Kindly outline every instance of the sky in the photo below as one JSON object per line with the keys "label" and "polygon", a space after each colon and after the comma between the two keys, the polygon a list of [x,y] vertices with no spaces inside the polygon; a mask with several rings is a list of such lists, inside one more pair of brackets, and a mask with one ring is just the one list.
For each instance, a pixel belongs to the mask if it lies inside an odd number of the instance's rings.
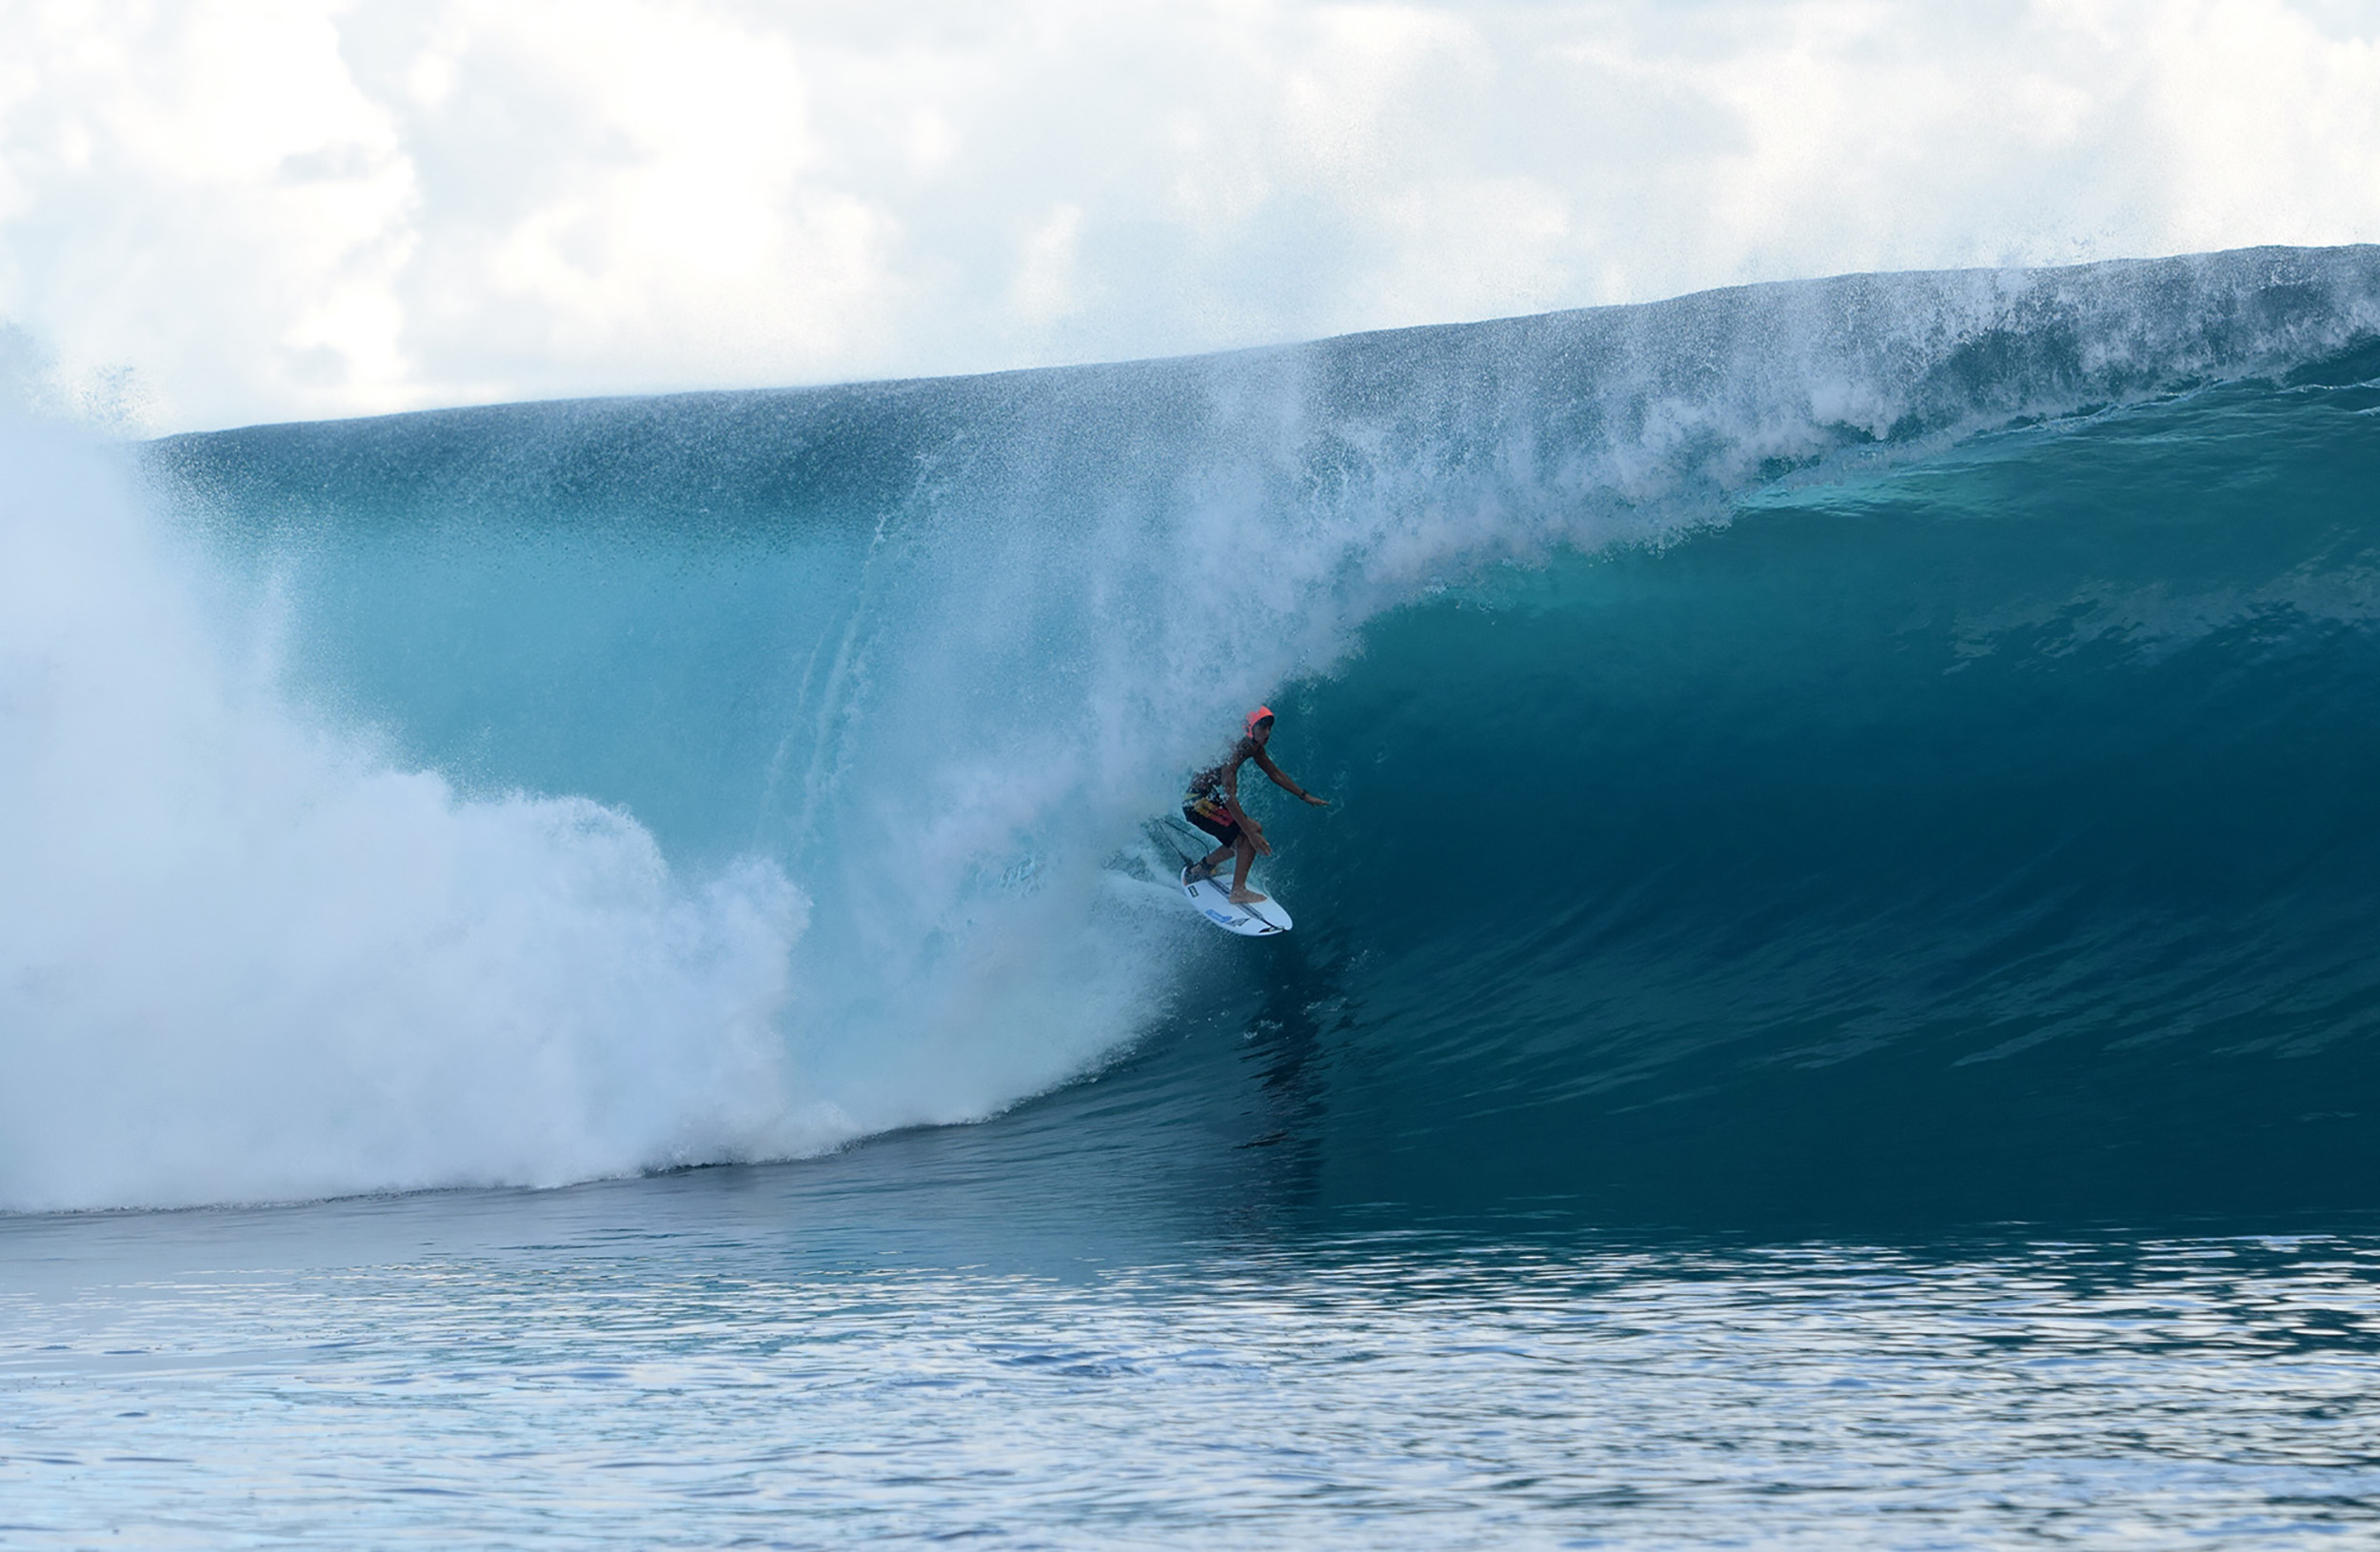
{"label": "sky", "polygon": [[96,416],[156,432],[518,399],[934,374],[1211,350],[1384,328],[1659,298],[1716,286],[1870,269],[2047,264],[2249,246],[2380,241],[2380,0],[1512,0],[1477,4],[1309,4],[1274,0],[0,0],[0,363]]}

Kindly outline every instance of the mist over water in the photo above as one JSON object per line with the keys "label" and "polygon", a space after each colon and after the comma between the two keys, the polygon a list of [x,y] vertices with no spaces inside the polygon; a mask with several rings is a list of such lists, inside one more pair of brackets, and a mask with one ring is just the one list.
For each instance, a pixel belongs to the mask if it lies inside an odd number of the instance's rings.
{"label": "mist over water", "polygon": [[1,1175],[13,1208],[272,1199],[509,1180],[539,1184],[814,1143],[791,1096],[776,1029],[807,903],[771,862],[750,858],[697,879],[675,875],[647,831],[626,814],[573,795],[461,797],[444,776],[393,763],[367,733],[301,710],[280,691],[273,665],[235,655],[210,606],[204,564],[161,532],[109,452],[50,428],[0,428],[0,715],[8,887],[0,893]]}
{"label": "mist over water", "polygon": [[[2092,1200],[2092,1138],[2150,1180],[2217,1124],[2303,1165],[2264,1179],[2277,1200],[2362,1158],[2364,1127],[2272,1131],[2367,1084],[2352,785],[2367,624],[2365,345],[2380,328],[2380,256],[2356,249],[2233,254],[2056,271],[1862,277],[1196,360],[827,389],[526,406],[172,439],[145,453],[141,488],[51,432],[10,432],[6,685],[10,883],[0,1202],[16,1208],[248,1201],[445,1184],[545,1184],[694,1163],[796,1156],[903,1125],[979,1120],[1136,1050],[1161,1051],[1240,1013],[1283,1047],[1303,1096],[1279,1128],[1318,1203],[1581,1195],[1656,1214],[1806,1204],[1919,1160],[1943,1180],[2033,1156]],[[1269,961],[1235,956],[1177,908],[1149,821],[1254,699],[1282,706],[1282,763],[1340,806],[1283,817],[1272,877],[1302,925]],[[2125,1055],[2194,1029],[2182,1059],[2144,1090]],[[2253,705],[2258,735],[2192,742],[2201,718]],[[2224,865],[2264,852],[2286,811],[2304,866]],[[1866,1137],[1862,1170],[1826,1138]],[[2203,781],[2152,780],[2204,755]]]}

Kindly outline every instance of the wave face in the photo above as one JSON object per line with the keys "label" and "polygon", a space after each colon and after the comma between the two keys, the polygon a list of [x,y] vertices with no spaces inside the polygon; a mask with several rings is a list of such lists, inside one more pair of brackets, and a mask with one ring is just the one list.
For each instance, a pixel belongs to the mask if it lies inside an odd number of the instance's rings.
{"label": "wave face", "polygon": [[2013,1216],[2370,1204],[2380,1191],[2380,349],[2278,382],[2224,384],[2154,405],[1993,435],[1885,477],[1749,499],[1728,527],[1659,551],[1575,559],[1377,623],[1360,670],[1307,690],[1302,740],[1330,756],[1360,843],[1301,849],[1294,890],[1320,943],[1299,1005],[1328,1011],[1328,1097],[1310,1123],[1332,1196],[1456,1201],[1572,1192],[1653,1214],[1788,1216],[1813,1206]]}
{"label": "wave face", "polygon": [[[1196,1088],[1241,1080],[1170,1052],[1229,1007],[1259,1052],[1266,1140],[1313,1202],[1469,1204],[1571,1196],[1624,1213],[1737,1215],[1917,1200],[1974,1212],[2373,1201],[2373,808],[2380,249],[2251,252],[2053,271],[1859,277],[1219,357],[935,382],[487,408],[168,440],[144,464],[169,525],[62,475],[10,533],[68,547],[112,630],[21,624],[9,665],[89,666],[70,701],[6,703],[54,771],[9,806],[54,855],[15,909],[81,888],[80,935],[11,940],[6,1204],[85,1206],[552,1179],[808,1151],[896,1126],[982,1118],[1139,1046],[1144,1082]],[[1177,910],[1150,819],[1255,699],[1281,707],[1280,758],[1338,806],[1281,813],[1273,878],[1301,923],[1282,943],[1227,944]],[[60,516],[120,510],[104,543]],[[180,726],[169,749],[123,730]]]}

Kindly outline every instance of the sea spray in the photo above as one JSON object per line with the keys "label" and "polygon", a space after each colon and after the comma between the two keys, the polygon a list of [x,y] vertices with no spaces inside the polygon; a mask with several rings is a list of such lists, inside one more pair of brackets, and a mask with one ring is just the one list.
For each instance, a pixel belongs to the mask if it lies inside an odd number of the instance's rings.
{"label": "sea spray", "polygon": [[294,1198],[373,1189],[561,1181],[836,1142],[833,1120],[807,1107],[776,1037],[806,904],[772,862],[748,858],[700,881],[674,876],[647,833],[626,815],[580,798],[509,794],[465,801],[437,774],[391,766],[365,736],[307,714],[226,647],[188,557],[163,539],[118,471],[122,455],[52,426],[0,427],[0,1205],[17,1209]]}

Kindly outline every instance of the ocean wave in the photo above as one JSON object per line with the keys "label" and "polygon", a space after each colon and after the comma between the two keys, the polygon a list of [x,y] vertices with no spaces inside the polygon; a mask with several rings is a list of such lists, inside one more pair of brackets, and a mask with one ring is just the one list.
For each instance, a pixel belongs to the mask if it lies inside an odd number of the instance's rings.
{"label": "ocean wave", "polygon": [[[2165,1069],[2075,1051],[2146,1049],[2184,1030],[2211,1093],[2261,1093],[2257,1126],[2297,1102],[2296,1079],[2261,1091],[2208,1053],[2360,1048],[2360,964],[2345,925],[2363,897],[2162,866],[2179,840],[2231,833],[2209,817],[2266,812],[2283,766],[2345,773],[2362,746],[2337,732],[2356,716],[2368,591],[2350,491],[2370,440],[2353,353],[2380,332],[2380,249],[2257,251],[2033,272],[1860,276],[1222,356],[972,379],[480,409],[169,439],[144,467],[178,539],[126,607],[170,615],[185,595],[215,600],[186,631],[125,633],[123,683],[101,684],[73,713],[139,726],[150,660],[188,663],[274,624],[282,645],[253,711],[285,749],[208,779],[361,801],[399,790],[423,820],[359,876],[377,822],[300,832],[307,861],[236,923],[161,921],[237,969],[203,1019],[153,998],[113,1047],[19,997],[9,1016],[14,1091],[49,1128],[12,1131],[0,1201],[77,1204],[498,1182],[792,1152],[906,1124],[976,1119],[1035,1095],[1189,1019],[1215,988],[1256,978],[1325,1093],[1309,1119],[1318,1191],[1495,1196],[1700,1180],[1712,1201],[1749,1200],[1730,1182],[1820,1178],[1780,1164],[1892,1115],[1877,1157],[1994,1159],[1994,1091],[1941,1074],[2025,1074],[2033,1139],[2085,1138],[2147,1110],[2090,1097]],[[1309,785],[1345,797],[1330,816],[1288,817],[1276,869],[1301,921],[1292,947],[1261,965],[1220,959],[1131,856],[1180,777],[1258,698],[1285,711],[1279,753]],[[180,1114],[140,1085],[109,1087],[146,1051],[206,1051],[240,1028],[242,997],[300,1007],[289,1031],[371,1025],[373,1063],[356,1063],[292,1104],[269,1083],[229,1080],[209,1102],[221,1125],[178,1153],[124,1141]],[[627,1121],[582,1105],[578,1142],[449,1125],[523,1075],[487,1078],[454,1055],[549,1016],[601,1025],[597,1045],[672,1101],[630,1107]],[[388,968],[324,985],[270,923],[336,914],[337,889],[407,889],[442,846],[469,862],[445,897],[457,904],[390,930],[361,917],[346,951]],[[485,935],[472,901],[541,898],[533,883],[559,868],[593,883],[589,916],[608,925],[529,954]],[[104,787],[11,806],[26,831],[65,836],[64,869],[108,823]],[[408,1001],[404,968],[440,944],[486,968],[466,995]],[[2210,1008],[2291,1007],[2331,987],[2330,1014],[2245,1036]],[[2286,525],[2223,507],[2167,520],[2207,493],[2268,483]],[[263,845],[202,811],[188,818],[200,854],[237,861]],[[2223,780],[2166,782],[2203,721]],[[367,1119],[329,1168],[308,1114]],[[607,989],[652,944],[665,995]],[[130,943],[85,958],[103,980],[147,951]],[[2356,835],[2334,795],[2312,806],[2323,833]],[[92,597],[122,586],[119,561],[91,561]],[[460,826],[513,836],[508,846],[440,839]],[[21,954],[14,984],[43,985],[46,958]],[[27,626],[23,662],[66,650]],[[25,533],[55,536],[68,518],[34,513]]]}

